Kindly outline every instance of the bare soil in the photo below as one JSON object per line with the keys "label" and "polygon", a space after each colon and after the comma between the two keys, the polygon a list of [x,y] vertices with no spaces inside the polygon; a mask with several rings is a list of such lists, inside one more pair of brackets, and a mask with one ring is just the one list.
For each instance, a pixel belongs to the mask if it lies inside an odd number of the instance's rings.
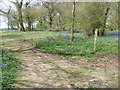
{"label": "bare soil", "polygon": [[[96,86],[102,88],[117,88],[118,86],[118,56],[116,55],[111,55],[96,57],[88,57],[88,58],[73,56],[65,57],[55,54],[50,54],[42,51],[33,47],[28,43],[23,42],[13,39],[7,39],[8,46],[5,46],[3,47],[12,51],[14,55],[22,64],[19,66],[21,71],[21,75],[15,79],[15,86],[21,88],[71,88],[73,84],[74,85],[81,88],[86,88],[90,86]],[[97,62],[98,63],[92,62],[88,62],[88,60],[96,60]]]}

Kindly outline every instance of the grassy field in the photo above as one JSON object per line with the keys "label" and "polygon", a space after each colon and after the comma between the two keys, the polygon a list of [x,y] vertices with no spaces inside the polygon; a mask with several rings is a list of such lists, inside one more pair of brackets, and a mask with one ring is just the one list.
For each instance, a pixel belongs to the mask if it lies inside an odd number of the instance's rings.
{"label": "grassy field", "polygon": [[[28,42],[35,46],[37,48],[39,48],[43,50],[44,51],[51,53],[55,53],[66,56],[66,55],[70,55],[85,56],[98,55],[102,55],[117,54],[118,52],[118,37],[115,35],[108,35],[100,37],[98,37],[97,42],[97,47],[96,52],[93,51],[94,45],[94,38],[92,37],[87,37],[80,33],[75,33],[75,37],[74,41],[70,41],[70,32],[65,32],[67,31],[61,32],[57,32],[41,31],[24,32],[12,31],[7,31],[7,34],[6,31],[2,33],[4,33],[3,39],[6,38],[14,38],[18,40],[25,41],[23,42]],[[4,34],[6,33],[6,35]],[[9,46],[9,43],[8,44]]]}

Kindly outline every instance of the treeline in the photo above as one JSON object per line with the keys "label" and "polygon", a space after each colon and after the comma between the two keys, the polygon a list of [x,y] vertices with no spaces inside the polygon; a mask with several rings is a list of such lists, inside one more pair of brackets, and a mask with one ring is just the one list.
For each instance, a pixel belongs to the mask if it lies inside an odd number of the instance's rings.
{"label": "treeline", "polygon": [[[37,2],[28,1],[28,2],[21,0],[22,1],[17,0],[14,2],[12,2],[16,8],[16,10],[14,10],[11,6],[7,12],[6,12],[0,9],[1,12],[7,16],[8,20],[8,28],[14,29],[15,27],[20,31],[24,31],[37,29],[42,30],[69,30],[74,29],[74,31],[83,32],[87,35],[90,36],[94,34],[96,28],[99,28],[98,35],[104,35],[104,31],[108,29],[109,30],[117,30],[118,24],[118,3],[102,2],[42,2],[38,0],[37,1]],[[74,10],[73,12],[73,8],[74,6]]]}

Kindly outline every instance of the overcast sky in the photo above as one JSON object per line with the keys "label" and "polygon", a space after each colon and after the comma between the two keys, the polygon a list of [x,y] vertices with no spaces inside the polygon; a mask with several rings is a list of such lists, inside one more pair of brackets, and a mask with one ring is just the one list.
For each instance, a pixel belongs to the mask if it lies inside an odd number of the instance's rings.
{"label": "overcast sky", "polygon": [[[7,11],[10,5],[12,8],[13,9],[15,9],[14,3],[13,5],[11,2],[8,1],[16,1],[14,0],[0,0],[0,9],[5,10],[3,11]],[[1,16],[0,14],[0,29],[5,28],[7,28],[7,18],[5,16]],[[29,0],[24,0],[25,2]],[[34,1],[36,0],[31,0]]]}
{"label": "overcast sky", "polygon": [[[7,10],[9,5],[15,7],[7,0],[0,0],[0,9],[5,10]],[[7,20],[4,16],[0,16],[0,29],[5,28],[7,28]]]}

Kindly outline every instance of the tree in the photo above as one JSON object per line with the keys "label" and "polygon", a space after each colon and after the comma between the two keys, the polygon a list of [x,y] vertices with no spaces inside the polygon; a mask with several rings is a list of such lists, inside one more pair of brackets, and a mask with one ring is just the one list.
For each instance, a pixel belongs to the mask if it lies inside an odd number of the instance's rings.
{"label": "tree", "polygon": [[[57,20],[59,22],[59,27],[61,30],[71,30],[72,23],[71,22],[72,22],[72,19],[71,19],[72,18],[72,9],[73,9],[73,7],[71,7],[74,4],[70,2],[62,2],[62,3],[59,3],[59,5],[57,5],[57,10],[58,12],[57,12],[59,17],[56,19],[55,20]],[[59,21],[58,20],[59,20]]]}
{"label": "tree", "polygon": [[31,9],[30,11],[31,7],[29,6],[30,2],[26,2],[25,6],[24,15],[25,13],[24,17],[25,15],[25,19],[27,22],[28,26],[28,30],[32,30],[32,24],[30,14]]}
{"label": "tree", "polygon": [[[36,18],[40,16],[37,14],[40,14],[41,12],[37,9],[39,8],[35,8],[33,3],[31,6],[32,1],[30,0],[26,2],[25,4],[25,8],[23,10],[23,14],[24,22],[27,23],[27,29],[29,30],[33,30],[33,25],[35,21],[37,21],[38,18]],[[32,5],[33,5],[33,6],[32,7]],[[39,12],[40,12],[40,13],[39,13]]]}
{"label": "tree", "polygon": [[48,29],[46,28],[50,25],[49,24],[47,13],[48,11],[44,6],[40,6],[36,8],[34,13],[36,14],[36,20],[38,23],[37,24],[37,28],[42,29]]}
{"label": "tree", "polygon": [[73,4],[72,17],[72,23],[71,36],[71,41],[75,40],[74,39],[74,35],[75,25],[75,12],[76,4],[75,0],[74,0]]}
{"label": "tree", "polygon": [[118,20],[119,22],[118,18],[119,14],[118,16],[118,3],[114,3],[116,2],[112,3],[110,9],[111,7],[108,18],[107,25],[106,25],[109,30],[118,30]]}
{"label": "tree", "polygon": [[17,30],[21,31],[25,31],[24,25],[23,22],[23,17],[22,12],[23,0],[20,1],[20,2],[17,0],[14,2],[11,1],[16,7],[18,14],[18,19],[19,17],[18,21],[19,29]]}
{"label": "tree", "polygon": [[87,35],[89,36],[94,35],[95,29],[97,28],[99,29],[98,34],[99,36],[104,35],[104,32],[106,28],[106,24],[108,19],[109,12],[111,8],[110,7],[111,3],[105,2],[93,2],[89,3],[83,3],[81,9],[82,7],[82,10],[78,12],[80,12],[79,16],[80,14],[81,27],[86,34]]}
{"label": "tree", "polygon": [[46,9],[47,7],[48,13],[49,22],[48,20],[49,28],[50,31],[53,30],[54,16],[55,18],[56,12],[55,14],[56,10],[56,4],[58,3],[52,2],[42,2],[43,5]]}
{"label": "tree", "polygon": [[102,31],[101,29],[98,34],[101,36],[104,35],[105,29],[106,29],[106,25],[108,17],[109,11],[110,11],[110,7],[111,3],[107,2],[103,5],[104,10],[105,9],[104,13],[105,11],[103,18],[104,16],[103,21]]}

